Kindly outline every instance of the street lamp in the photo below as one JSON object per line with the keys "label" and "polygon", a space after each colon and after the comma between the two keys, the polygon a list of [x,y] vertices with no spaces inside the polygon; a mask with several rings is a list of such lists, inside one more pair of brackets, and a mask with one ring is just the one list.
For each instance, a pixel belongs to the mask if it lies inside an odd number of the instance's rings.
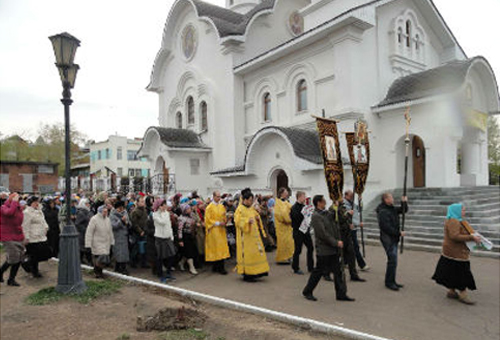
{"label": "street lamp", "polygon": [[65,192],[66,216],[66,223],[60,235],[60,242],[58,274],[58,282],[56,287],[56,291],[66,294],[71,293],[80,293],[86,290],[86,286],[82,279],[79,249],[79,235],[75,227],[71,221],[71,188],[70,165],[70,120],[69,113],[72,102],[71,95],[71,90],[74,86],[79,66],[73,63],[76,51],[80,44],[79,40],[67,33],[62,33],[48,38],[52,43],[56,60],[56,65],[59,71],[63,87],[63,97],[60,101],[64,104],[65,124]]}

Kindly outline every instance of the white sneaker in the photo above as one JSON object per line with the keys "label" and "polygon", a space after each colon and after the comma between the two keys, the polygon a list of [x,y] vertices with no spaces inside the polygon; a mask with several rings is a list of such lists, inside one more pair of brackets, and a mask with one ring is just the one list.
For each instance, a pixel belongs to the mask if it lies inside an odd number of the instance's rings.
{"label": "white sneaker", "polygon": [[366,265],[364,266],[366,267],[360,268],[360,270],[365,272],[370,270],[370,266]]}

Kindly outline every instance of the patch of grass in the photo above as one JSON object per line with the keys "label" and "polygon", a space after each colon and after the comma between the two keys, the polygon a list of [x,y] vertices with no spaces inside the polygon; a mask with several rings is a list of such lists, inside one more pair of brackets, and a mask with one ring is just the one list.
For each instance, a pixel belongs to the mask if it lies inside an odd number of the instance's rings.
{"label": "patch of grass", "polygon": [[90,281],[86,282],[87,290],[83,293],[79,295],[72,295],[71,297],[77,301],[83,304],[87,304],[91,301],[99,297],[104,296],[108,296],[119,291],[121,285],[119,282],[110,280],[103,280],[101,281]]}
{"label": "patch of grass", "polygon": [[209,335],[205,332],[201,330],[192,329],[188,329],[186,330],[180,330],[170,331],[165,333],[161,335],[159,339],[162,340],[204,340],[208,339]]}
{"label": "patch of grass", "polygon": [[45,305],[57,302],[62,299],[64,295],[57,292],[54,287],[44,288],[37,292],[30,295],[25,299],[27,304],[36,306]]}
{"label": "patch of grass", "polygon": [[103,296],[108,296],[118,291],[121,286],[120,282],[109,280],[105,280],[101,281],[86,281],[87,289],[84,293],[78,295],[78,294],[65,295],[57,292],[54,287],[45,288],[28,296],[25,300],[27,304],[36,306],[45,305],[57,302],[65,298],[70,298],[82,304],[87,304],[93,300]]}
{"label": "patch of grass", "polygon": [[118,338],[117,336],[117,340],[129,340],[131,338],[129,334],[128,333],[125,333],[121,334]]}

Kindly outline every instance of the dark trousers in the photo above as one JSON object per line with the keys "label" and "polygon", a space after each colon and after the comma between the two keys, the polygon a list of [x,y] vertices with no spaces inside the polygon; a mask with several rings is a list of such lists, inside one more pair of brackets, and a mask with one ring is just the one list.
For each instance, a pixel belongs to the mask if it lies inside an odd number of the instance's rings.
{"label": "dark trousers", "polygon": [[387,256],[387,265],[385,279],[385,285],[391,285],[395,284],[396,280],[396,273],[398,253],[398,242],[381,242],[384,248]]}
{"label": "dark trousers", "polygon": [[351,279],[359,277],[358,276],[358,275],[356,267],[356,259],[354,247],[353,242],[351,238],[351,234],[349,232],[348,236],[343,237],[342,240],[344,244],[343,250],[344,262],[347,267],[348,267]]}
{"label": "dark trousers", "polygon": [[364,268],[366,265],[366,263],[360,251],[360,248],[357,236],[357,230],[351,230],[352,242],[353,242],[354,250],[356,258],[358,265],[360,268]]}
{"label": "dark trousers", "polygon": [[340,259],[338,255],[332,255],[328,256],[317,256],[316,266],[312,272],[310,276],[307,284],[303,291],[303,295],[311,295],[321,279],[325,272],[333,271],[334,275],[334,281],[335,287],[336,297],[339,298],[345,297],[347,292],[347,288],[345,283],[343,279],[342,271],[341,270]]}
{"label": "dark trousers", "polygon": [[166,269],[166,275],[170,277],[171,273],[171,269],[174,265],[175,261],[175,257],[174,256],[163,259],[159,259],[158,257],[156,265],[157,267],[157,273],[158,277],[163,278],[165,275],[163,268],[164,266]]}
{"label": "dark trousers", "polygon": [[299,231],[294,231],[293,237],[294,237],[295,250],[293,255],[292,268],[294,271],[298,271],[300,269],[299,262],[300,257],[302,250],[303,245],[305,245],[307,249],[307,267],[309,272],[312,272],[314,268],[313,252],[314,250],[313,244],[311,236],[309,232],[305,234]]}

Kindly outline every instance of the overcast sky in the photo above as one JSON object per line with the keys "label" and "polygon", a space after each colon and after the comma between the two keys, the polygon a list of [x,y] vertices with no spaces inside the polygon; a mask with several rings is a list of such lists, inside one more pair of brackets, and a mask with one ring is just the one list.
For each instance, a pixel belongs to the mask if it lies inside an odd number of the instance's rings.
{"label": "overcast sky", "polygon": [[[155,56],[160,47],[163,28],[173,0],[149,0],[143,1],[109,0],[0,0],[0,132],[4,135],[19,133],[34,139],[40,123],[63,122],[63,108],[60,101],[62,89],[58,73],[54,65],[54,56],[48,36],[66,31],[81,39],[81,46],[77,52],[76,61],[80,67],[73,95],[74,103],[71,110],[72,123],[90,138],[98,141],[106,139],[108,135],[116,133],[130,137],[142,137],[147,127],[158,123],[158,95],[145,91]],[[468,56],[482,55],[487,58],[500,79],[500,47],[498,36],[500,29],[500,0],[459,1],[455,0],[433,0]],[[225,0],[210,0],[213,4],[224,5]]]}

